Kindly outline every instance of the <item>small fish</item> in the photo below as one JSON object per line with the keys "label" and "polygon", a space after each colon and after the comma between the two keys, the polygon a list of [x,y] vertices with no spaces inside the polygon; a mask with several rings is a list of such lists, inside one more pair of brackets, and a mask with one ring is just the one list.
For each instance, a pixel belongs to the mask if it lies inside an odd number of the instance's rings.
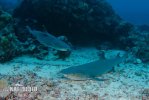
{"label": "small fish", "polygon": [[57,38],[51,34],[47,32],[37,31],[38,30],[33,30],[28,26],[26,26],[27,30],[42,44],[47,47],[48,47],[61,51],[70,51],[71,49],[69,45]]}
{"label": "small fish", "polygon": [[96,78],[101,75],[111,71],[111,69],[112,71],[115,65],[116,67],[116,65],[121,63],[125,58],[125,56],[123,57],[116,57],[111,59],[99,60],[85,64],[77,66],[75,66],[65,69],[61,70],[60,73],[61,73],[65,76],[64,77],[74,80],[76,79],[74,78],[82,78],[97,80],[103,80],[101,79]]}

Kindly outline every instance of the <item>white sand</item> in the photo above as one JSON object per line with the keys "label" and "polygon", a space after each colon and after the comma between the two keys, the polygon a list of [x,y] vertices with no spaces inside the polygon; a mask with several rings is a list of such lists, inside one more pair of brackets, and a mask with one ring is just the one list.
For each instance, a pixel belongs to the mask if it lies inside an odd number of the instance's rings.
{"label": "white sand", "polygon": [[[64,99],[79,100],[140,100],[142,95],[143,94],[141,94],[144,89],[149,89],[149,65],[141,63],[139,64],[134,64],[134,62],[127,62],[123,63],[118,66],[115,67],[116,72],[108,73],[101,76],[109,80],[105,81],[97,81],[93,80],[81,81],[73,81],[62,79],[56,78],[59,76],[58,72],[62,69],[72,66],[80,65],[86,63],[91,62],[98,59],[97,50],[94,48],[84,48],[82,49],[74,50],[69,58],[64,61],[59,59],[55,61],[55,57],[51,55],[47,56],[48,57],[44,60],[38,60],[38,59],[27,56],[19,57],[8,63],[2,64],[0,64],[0,73],[3,74],[7,74],[12,75],[20,73],[22,73],[29,70],[35,72],[39,76],[46,78],[53,78],[58,81],[59,79],[60,81],[57,87],[59,89],[60,93],[58,97],[54,100],[66,100]],[[56,97],[51,97],[52,93],[50,94],[45,96],[45,98],[54,98]],[[111,51],[110,50],[109,55],[114,54],[115,54],[115,51]],[[97,99],[93,99],[94,98],[99,98]]]}

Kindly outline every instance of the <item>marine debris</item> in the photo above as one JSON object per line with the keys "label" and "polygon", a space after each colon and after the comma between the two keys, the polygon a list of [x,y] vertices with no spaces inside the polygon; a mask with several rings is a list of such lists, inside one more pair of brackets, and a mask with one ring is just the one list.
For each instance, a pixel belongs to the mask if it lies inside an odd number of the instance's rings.
{"label": "marine debris", "polygon": [[35,30],[33,30],[28,26],[26,27],[31,34],[42,44],[47,47],[50,47],[57,50],[62,51],[70,51],[71,49],[69,45],[68,45],[64,42],[57,38],[51,34],[47,32],[43,32]]}
{"label": "marine debris", "polygon": [[86,77],[91,78],[97,80],[99,79],[95,78],[110,71],[115,67],[113,66],[115,66],[120,63],[125,59],[125,56],[121,57],[117,57],[109,59],[99,60],[85,64],[77,66],[75,66],[65,69],[64,69],[59,72],[63,74],[67,77],[68,76],[69,78],[69,75],[74,76],[73,78],[79,76],[79,77],[83,76],[84,79]]}

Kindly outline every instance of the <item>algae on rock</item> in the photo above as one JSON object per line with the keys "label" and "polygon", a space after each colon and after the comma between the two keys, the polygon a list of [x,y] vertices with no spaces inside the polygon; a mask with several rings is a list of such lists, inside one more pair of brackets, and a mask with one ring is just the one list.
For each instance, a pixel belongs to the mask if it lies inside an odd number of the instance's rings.
{"label": "algae on rock", "polygon": [[0,11],[0,30],[6,26],[12,19],[12,15],[8,13],[1,10]]}

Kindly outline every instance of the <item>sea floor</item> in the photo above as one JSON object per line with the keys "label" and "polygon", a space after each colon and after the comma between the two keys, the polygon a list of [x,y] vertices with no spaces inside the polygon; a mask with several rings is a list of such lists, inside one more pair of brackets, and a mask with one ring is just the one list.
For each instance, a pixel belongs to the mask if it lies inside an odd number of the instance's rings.
{"label": "sea floor", "polygon": [[[70,57],[65,60],[61,60],[50,54],[44,59],[46,60],[39,60],[35,58],[29,56],[25,56],[19,57],[7,63],[1,64],[0,65],[0,79],[2,79],[7,80],[10,86],[19,86],[17,85],[26,86],[34,86],[38,88],[38,91],[34,92],[21,92],[26,94],[29,96],[23,97],[17,95],[21,93],[19,92],[0,92],[0,96],[5,97],[11,95],[18,99],[15,100],[144,100],[149,100],[149,99],[143,99],[148,97],[144,94],[144,91],[149,91],[149,64],[145,64],[143,63],[138,59],[134,57],[132,61],[130,61],[124,62],[115,67],[115,70],[116,71],[104,74],[99,78],[103,78],[108,79],[103,81],[90,80],[78,81],[70,80],[63,78],[61,78],[61,74],[59,72],[60,70],[73,66],[75,66],[83,64],[94,61],[98,59],[99,59],[98,54],[98,50],[94,48],[80,48],[73,51]],[[108,51],[109,55],[112,54],[118,50],[110,50],[110,52]]]}

